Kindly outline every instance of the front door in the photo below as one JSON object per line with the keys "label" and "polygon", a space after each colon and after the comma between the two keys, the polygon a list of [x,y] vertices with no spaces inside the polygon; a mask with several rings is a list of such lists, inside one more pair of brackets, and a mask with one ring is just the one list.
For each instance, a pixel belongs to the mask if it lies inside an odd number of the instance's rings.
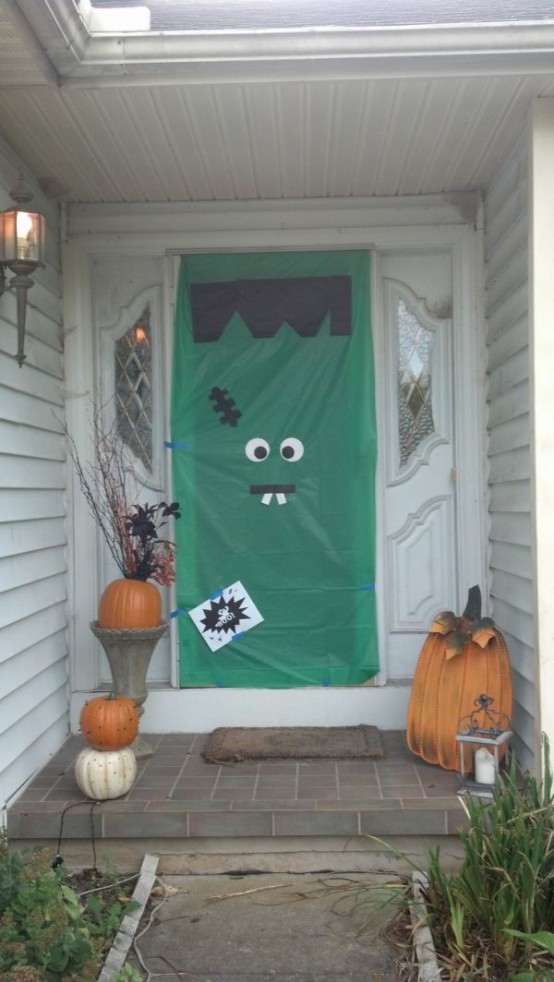
{"label": "front door", "polygon": [[269,688],[351,685],[369,681],[379,669],[375,600],[375,467],[376,445],[368,252],[237,254],[183,257],[176,309],[172,417],[174,494],[181,502],[183,517],[177,528],[179,635],[182,685]]}

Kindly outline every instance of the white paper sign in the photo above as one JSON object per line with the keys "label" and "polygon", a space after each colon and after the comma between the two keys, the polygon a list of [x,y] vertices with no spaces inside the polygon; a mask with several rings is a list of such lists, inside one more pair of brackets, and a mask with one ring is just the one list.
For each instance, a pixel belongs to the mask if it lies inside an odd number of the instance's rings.
{"label": "white paper sign", "polygon": [[232,641],[234,637],[249,630],[263,621],[263,617],[244,588],[240,581],[236,581],[220,593],[189,611],[189,615],[211,651],[215,651]]}

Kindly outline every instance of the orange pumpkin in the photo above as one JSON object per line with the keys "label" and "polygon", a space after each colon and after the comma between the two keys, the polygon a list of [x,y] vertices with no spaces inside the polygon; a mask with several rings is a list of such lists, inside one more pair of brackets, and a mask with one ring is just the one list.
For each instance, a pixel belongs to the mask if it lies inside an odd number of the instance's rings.
{"label": "orange pumpkin", "polygon": [[104,591],[100,599],[98,611],[98,627],[105,629],[142,629],[156,627],[161,623],[161,597],[158,589],[153,583],[134,579],[118,579],[111,582]]}
{"label": "orange pumpkin", "polygon": [[460,744],[455,740],[461,718],[475,710],[475,700],[484,692],[493,699],[493,710],[510,718],[512,711],[512,682],[509,655],[504,637],[490,618],[481,619],[481,599],[479,587],[470,589],[467,608],[461,618],[449,611],[439,614],[433,623],[420,655],[413,682],[408,710],[407,741],[410,750],[427,762],[451,770],[460,770]]}
{"label": "orange pumpkin", "polygon": [[133,699],[123,696],[114,698],[100,696],[88,701],[83,708],[80,715],[80,721],[83,738],[88,745],[98,750],[119,750],[130,745],[137,736],[139,717],[139,711]]}

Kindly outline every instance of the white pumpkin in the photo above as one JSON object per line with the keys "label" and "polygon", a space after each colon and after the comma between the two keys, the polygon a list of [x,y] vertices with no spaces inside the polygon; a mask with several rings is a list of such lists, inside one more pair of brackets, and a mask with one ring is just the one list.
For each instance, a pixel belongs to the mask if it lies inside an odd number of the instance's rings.
{"label": "white pumpkin", "polygon": [[88,797],[95,800],[103,800],[120,797],[128,792],[132,786],[137,772],[136,758],[132,750],[128,747],[111,751],[101,751],[87,746],[79,754],[75,763],[75,775],[77,784],[80,790]]}

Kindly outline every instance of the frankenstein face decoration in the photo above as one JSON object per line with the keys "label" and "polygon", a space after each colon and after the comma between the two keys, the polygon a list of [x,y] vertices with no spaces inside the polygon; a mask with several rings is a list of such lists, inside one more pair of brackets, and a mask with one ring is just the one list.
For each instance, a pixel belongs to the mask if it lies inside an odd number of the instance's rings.
{"label": "frankenstein face decoration", "polygon": [[180,529],[178,586],[181,678],[184,685],[281,687],[344,684],[366,681],[377,671],[374,580],[374,471],[375,443],[367,255],[363,253],[197,256],[183,259],[177,307],[172,409],[173,446],[191,448],[174,452],[174,492],[185,505]]}
{"label": "frankenstein face decoration", "polygon": [[[215,412],[221,414],[220,422],[235,427],[242,414],[236,409],[234,400],[229,397],[228,389],[223,390],[216,386],[212,390],[209,397],[213,402],[213,408]],[[294,493],[296,486],[289,484],[283,485],[250,485],[251,493],[263,495],[261,499],[263,504],[269,504],[275,493],[278,504],[286,504],[286,494]],[[270,453],[270,447],[266,440],[260,437],[254,437],[247,442],[245,448],[246,457],[257,464],[267,459]],[[279,450],[282,458],[287,461],[292,462],[299,460],[303,456],[304,448],[302,442],[295,437],[289,437],[282,441]]]}
{"label": "frankenstein face decoration", "polygon": [[[251,493],[261,495],[261,503],[268,506],[275,495],[277,503],[282,505],[287,503],[287,494],[293,494],[296,490],[296,485],[288,483],[286,484],[251,484],[250,489]],[[271,451],[269,444],[263,438],[255,437],[246,443],[245,452],[248,459],[257,463],[264,461],[268,458]],[[304,453],[304,447],[302,441],[295,437],[289,437],[281,442],[279,449],[282,459],[290,463],[300,460]]]}

